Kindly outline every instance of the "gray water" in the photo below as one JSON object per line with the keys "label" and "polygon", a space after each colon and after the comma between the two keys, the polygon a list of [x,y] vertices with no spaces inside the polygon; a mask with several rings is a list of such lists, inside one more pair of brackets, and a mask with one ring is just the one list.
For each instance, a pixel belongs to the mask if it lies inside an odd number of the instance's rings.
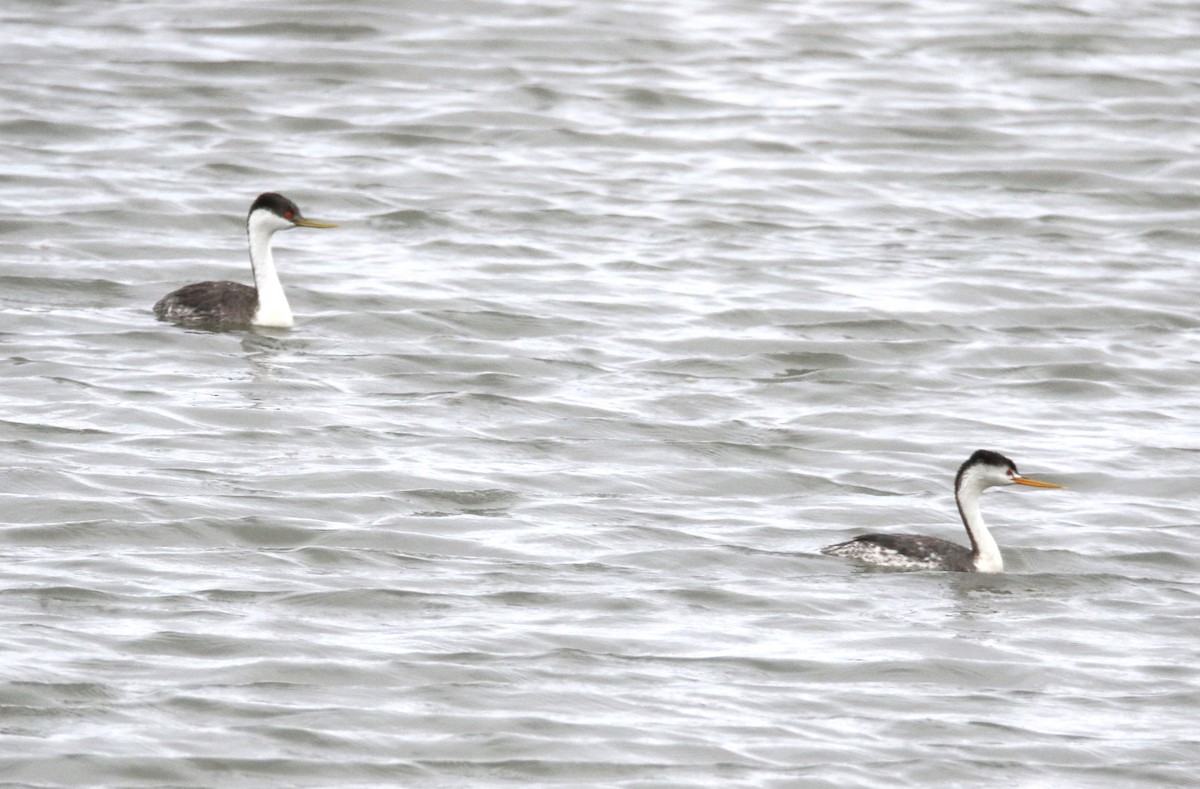
{"label": "gray water", "polygon": [[[82,2],[10,3],[0,13],[0,443],[0,786],[103,786],[1148,787],[1192,785],[1200,765],[1197,572],[1200,194],[1200,8],[1193,3],[645,2]],[[950,488],[957,465],[980,446],[1009,454],[1026,474],[1069,489],[990,491],[983,504],[1010,570],[1001,576],[865,571],[816,550],[867,531],[918,531],[964,542]],[[207,278],[249,280],[243,221],[252,199],[276,189],[339,229],[280,234],[274,252],[298,322],[292,331],[205,331],[156,322],[149,307],[170,289]]]}

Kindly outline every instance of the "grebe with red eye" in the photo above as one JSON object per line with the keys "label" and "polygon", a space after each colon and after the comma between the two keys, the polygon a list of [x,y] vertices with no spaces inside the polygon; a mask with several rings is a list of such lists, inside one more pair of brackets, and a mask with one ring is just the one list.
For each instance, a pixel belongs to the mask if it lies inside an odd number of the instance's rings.
{"label": "grebe with red eye", "polygon": [[277,193],[264,193],[253,202],[247,218],[247,228],[254,287],[228,281],[206,281],[185,286],[165,296],[154,305],[154,312],[161,319],[196,324],[252,325],[285,328],[293,326],[292,313],[275,268],[271,248],[272,237],[276,232],[296,227],[319,228],[334,228],[336,224],[304,218],[294,202]]}
{"label": "grebe with red eye", "polygon": [[1059,488],[1063,486],[1030,479],[1020,475],[1013,461],[995,451],[977,450],[959,469],[955,483],[955,494],[959,512],[971,543],[970,549],[942,539],[915,534],[867,534],[849,541],[824,547],[821,553],[885,567],[910,570],[928,569],[967,572],[1004,572],[1003,558],[983,519],[979,505],[979,496],[989,487],[1015,484],[1041,488]]}

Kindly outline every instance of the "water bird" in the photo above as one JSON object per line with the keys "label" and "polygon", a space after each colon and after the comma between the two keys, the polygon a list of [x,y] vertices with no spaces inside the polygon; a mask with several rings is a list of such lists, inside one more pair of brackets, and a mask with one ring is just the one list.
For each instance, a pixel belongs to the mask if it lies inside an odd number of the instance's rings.
{"label": "water bird", "polygon": [[247,217],[247,231],[254,287],[230,281],[208,281],[187,285],[165,296],[154,305],[154,313],[161,319],[187,323],[241,325],[287,328],[293,326],[293,316],[274,264],[271,247],[272,239],[276,232],[297,227],[314,228],[335,228],[336,224],[304,218],[294,202],[278,193],[263,193],[253,202]]}
{"label": "water bird", "polygon": [[959,512],[971,543],[970,549],[943,539],[913,534],[867,534],[848,541],[821,548],[823,554],[856,560],[878,566],[909,570],[921,569],[995,573],[1003,572],[1004,564],[999,548],[984,522],[979,505],[979,497],[987,488],[1014,484],[1040,488],[1063,488],[1059,485],[1031,479],[1020,475],[1014,462],[1000,453],[983,449],[975,451],[959,468],[955,482],[955,495]]}

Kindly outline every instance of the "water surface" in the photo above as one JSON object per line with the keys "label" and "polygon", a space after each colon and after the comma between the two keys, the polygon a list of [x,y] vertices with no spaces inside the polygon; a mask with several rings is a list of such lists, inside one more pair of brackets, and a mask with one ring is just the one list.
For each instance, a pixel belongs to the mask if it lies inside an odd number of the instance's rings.
{"label": "water surface", "polygon": [[[994,786],[1187,786],[1200,766],[1196,530],[1198,242],[1196,9],[1187,3],[709,3],[401,3],[151,3],[104,5],[65,2],[4,10],[0,126],[0,414],[3,582],[0,586],[0,774],[13,786]],[[979,446],[1008,453],[1027,475],[1067,485],[1068,491],[991,491],[983,504],[1009,565],[1005,576],[865,572],[815,551],[868,530],[917,531],[962,541],[950,487],[957,465]],[[155,322],[149,306],[178,285],[213,277],[248,281],[243,219],[254,196],[276,189],[339,230],[282,234],[275,253],[298,322],[292,331],[204,331]]]}

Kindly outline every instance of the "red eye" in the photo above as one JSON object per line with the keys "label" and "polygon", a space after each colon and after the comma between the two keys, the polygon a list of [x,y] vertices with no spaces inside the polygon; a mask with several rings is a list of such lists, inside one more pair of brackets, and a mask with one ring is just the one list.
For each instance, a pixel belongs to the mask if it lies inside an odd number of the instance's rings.
{"label": "red eye", "polygon": [[289,220],[293,219],[294,214],[291,210],[288,210],[284,212],[284,217]]}

